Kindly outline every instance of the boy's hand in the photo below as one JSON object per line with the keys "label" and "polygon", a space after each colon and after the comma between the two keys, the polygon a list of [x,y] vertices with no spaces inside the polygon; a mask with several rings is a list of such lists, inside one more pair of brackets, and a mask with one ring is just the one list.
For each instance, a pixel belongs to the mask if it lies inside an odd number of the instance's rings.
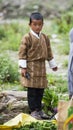
{"label": "boy's hand", "polygon": [[21,75],[24,77],[27,71],[27,68],[21,68]]}
{"label": "boy's hand", "polygon": [[57,65],[56,67],[52,68],[53,71],[57,71],[58,69]]}

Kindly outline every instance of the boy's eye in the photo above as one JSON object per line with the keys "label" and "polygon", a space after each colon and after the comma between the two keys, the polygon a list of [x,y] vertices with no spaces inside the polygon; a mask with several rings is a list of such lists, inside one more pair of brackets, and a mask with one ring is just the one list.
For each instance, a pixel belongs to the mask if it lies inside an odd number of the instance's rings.
{"label": "boy's eye", "polygon": [[36,26],[38,25],[34,23],[33,25]]}
{"label": "boy's eye", "polygon": [[41,24],[37,24],[35,23],[32,25],[37,26],[41,26]]}

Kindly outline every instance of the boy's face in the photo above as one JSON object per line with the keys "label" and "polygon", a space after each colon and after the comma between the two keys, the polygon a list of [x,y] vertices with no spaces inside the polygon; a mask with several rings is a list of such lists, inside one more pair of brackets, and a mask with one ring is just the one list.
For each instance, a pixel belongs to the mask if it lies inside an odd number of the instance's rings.
{"label": "boy's face", "polygon": [[39,20],[33,19],[31,23],[30,25],[29,23],[29,25],[34,32],[38,34],[39,34],[42,29],[43,25],[43,24],[42,20]]}

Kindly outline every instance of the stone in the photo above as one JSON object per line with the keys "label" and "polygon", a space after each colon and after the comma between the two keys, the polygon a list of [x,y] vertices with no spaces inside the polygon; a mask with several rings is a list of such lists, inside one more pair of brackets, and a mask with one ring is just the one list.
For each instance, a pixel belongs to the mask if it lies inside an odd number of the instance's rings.
{"label": "stone", "polygon": [[13,118],[18,115],[18,114],[22,112],[25,113],[29,113],[29,111],[27,99],[27,91],[13,91],[9,90],[11,91],[4,91],[0,92],[0,124],[2,124]]}

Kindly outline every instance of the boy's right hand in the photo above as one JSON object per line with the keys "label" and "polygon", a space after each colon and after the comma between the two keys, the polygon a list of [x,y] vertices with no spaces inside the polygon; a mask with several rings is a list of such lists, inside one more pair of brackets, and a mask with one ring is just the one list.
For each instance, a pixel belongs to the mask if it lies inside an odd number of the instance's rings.
{"label": "boy's right hand", "polygon": [[26,76],[27,68],[21,68],[21,74],[24,78],[25,74]]}
{"label": "boy's right hand", "polygon": [[57,71],[58,69],[57,65],[56,67],[52,68],[53,71]]}

